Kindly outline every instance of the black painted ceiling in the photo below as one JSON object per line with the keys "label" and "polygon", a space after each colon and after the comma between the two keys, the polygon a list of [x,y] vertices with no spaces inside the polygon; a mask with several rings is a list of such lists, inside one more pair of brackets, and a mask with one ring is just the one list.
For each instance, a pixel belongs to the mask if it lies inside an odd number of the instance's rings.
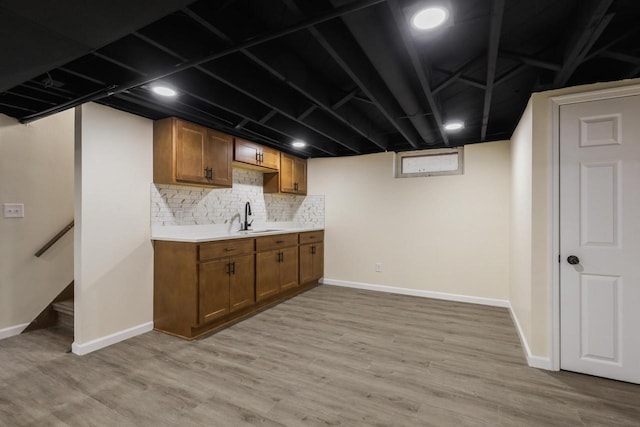
{"label": "black painted ceiling", "polygon": [[[292,139],[305,139],[309,146],[296,153],[309,157],[336,156],[454,146],[510,138],[531,92],[586,83],[637,77],[640,73],[640,0],[444,0],[452,7],[452,24],[431,34],[420,34],[408,27],[408,14],[417,6],[434,0],[254,0],[196,1],[158,0],[148,1],[0,0],[0,113],[28,122],[91,100],[152,119],[176,116],[290,152]],[[151,83],[159,81],[172,85],[180,92],[176,99],[161,98],[150,92]],[[443,123],[453,119],[463,120],[466,128],[455,133],[444,132]]]}

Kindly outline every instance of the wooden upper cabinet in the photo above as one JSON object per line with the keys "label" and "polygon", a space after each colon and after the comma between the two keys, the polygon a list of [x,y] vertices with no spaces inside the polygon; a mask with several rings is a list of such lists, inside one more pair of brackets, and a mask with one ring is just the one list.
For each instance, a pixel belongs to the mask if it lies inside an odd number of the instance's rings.
{"label": "wooden upper cabinet", "polygon": [[280,163],[280,171],[278,176],[273,175],[265,178],[265,193],[274,193],[276,192],[294,194],[306,195],[307,191],[307,179],[306,160],[284,153],[280,153],[281,158]]}
{"label": "wooden upper cabinet", "polygon": [[232,187],[233,180],[232,173],[233,149],[233,138],[229,135],[209,129],[207,132],[208,148],[208,158],[207,163],[208,167],[212,169],[210,173],[210,182],[215,185]]}
{"label": "wooden upper cabinet", "polygon": [[154,122],[154,182],[166,184],[190,184],[220,187],[232,187],[232,179],[233,137],[198,125],[174,118],[168,118]]}
{"label": "wooden upper cabinet", "polygon": [[176,180],[181,181],[201,183],[208,182],[205,175],[206,161],[208,153],[207,146],[207,128],[190,123],[177,120],[175,124],[175,129],[176,139],[175,143],[176,157]]}
{"label": "wooden upper cabinet", "polygon": [[239,138],[235,138],[234,160],[243,166],[260,170],[279,170],[280,164],[280,151],[246,140]]}

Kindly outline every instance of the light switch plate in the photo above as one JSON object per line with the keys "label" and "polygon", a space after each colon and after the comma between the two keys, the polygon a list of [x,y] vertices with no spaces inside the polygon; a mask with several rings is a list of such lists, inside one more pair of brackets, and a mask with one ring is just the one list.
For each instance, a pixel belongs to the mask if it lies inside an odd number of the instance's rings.
{"label": "light switch plate", "polygon": [[3,214],[4,218],[24,218],[24,204],[20,203],[3,203]]}

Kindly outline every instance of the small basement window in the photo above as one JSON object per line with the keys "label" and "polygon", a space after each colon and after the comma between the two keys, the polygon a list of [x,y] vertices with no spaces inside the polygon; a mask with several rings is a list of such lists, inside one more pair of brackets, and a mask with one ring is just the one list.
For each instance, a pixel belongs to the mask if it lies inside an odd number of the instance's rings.
{"label": "small basement window", "polygon": [[463,146],[457,148],[426,150],[396,153],[395,178],[424,177],[442,175],[450,175],[463,174]]}

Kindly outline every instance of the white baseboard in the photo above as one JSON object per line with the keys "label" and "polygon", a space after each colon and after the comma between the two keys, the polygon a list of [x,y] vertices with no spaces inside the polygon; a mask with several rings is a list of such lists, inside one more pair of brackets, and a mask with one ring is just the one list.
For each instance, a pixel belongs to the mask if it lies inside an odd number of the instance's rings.
{"label": "white baseboard", "polygon": [[85,355],[95,351],[117,343],[136,336],[153,330],[153,322],[148,322],[143,324],[124,330],[112,334],[84,343],[72,343],[72,352],[77,355]]}
{"label": "white baseboard", "polygon": [[13,326],[1,329],[0,330],[0,339],[3,339],[18,335],[31,323],[22,323],[24,324],[20,324]]}
{"label": "white baseboard", "polygon": [[542,369],[547,370],[554,370],[552,362],[550,358],[532,355],[526,338],[521,327],[513,309],[509,303],[509,311],[512,319],[515,325],[526,357],[527,363],[530,367]]}
{"label": "white baseboard", "polygon": [[421,290],[388,286],[338,280],[334,279],[322,278],[321,283],[329,285],[376,291],[422,297],[469,303],[508,308],[510,307],[509,301],[505,300],[481,297],[469,296],[464,295]]}

